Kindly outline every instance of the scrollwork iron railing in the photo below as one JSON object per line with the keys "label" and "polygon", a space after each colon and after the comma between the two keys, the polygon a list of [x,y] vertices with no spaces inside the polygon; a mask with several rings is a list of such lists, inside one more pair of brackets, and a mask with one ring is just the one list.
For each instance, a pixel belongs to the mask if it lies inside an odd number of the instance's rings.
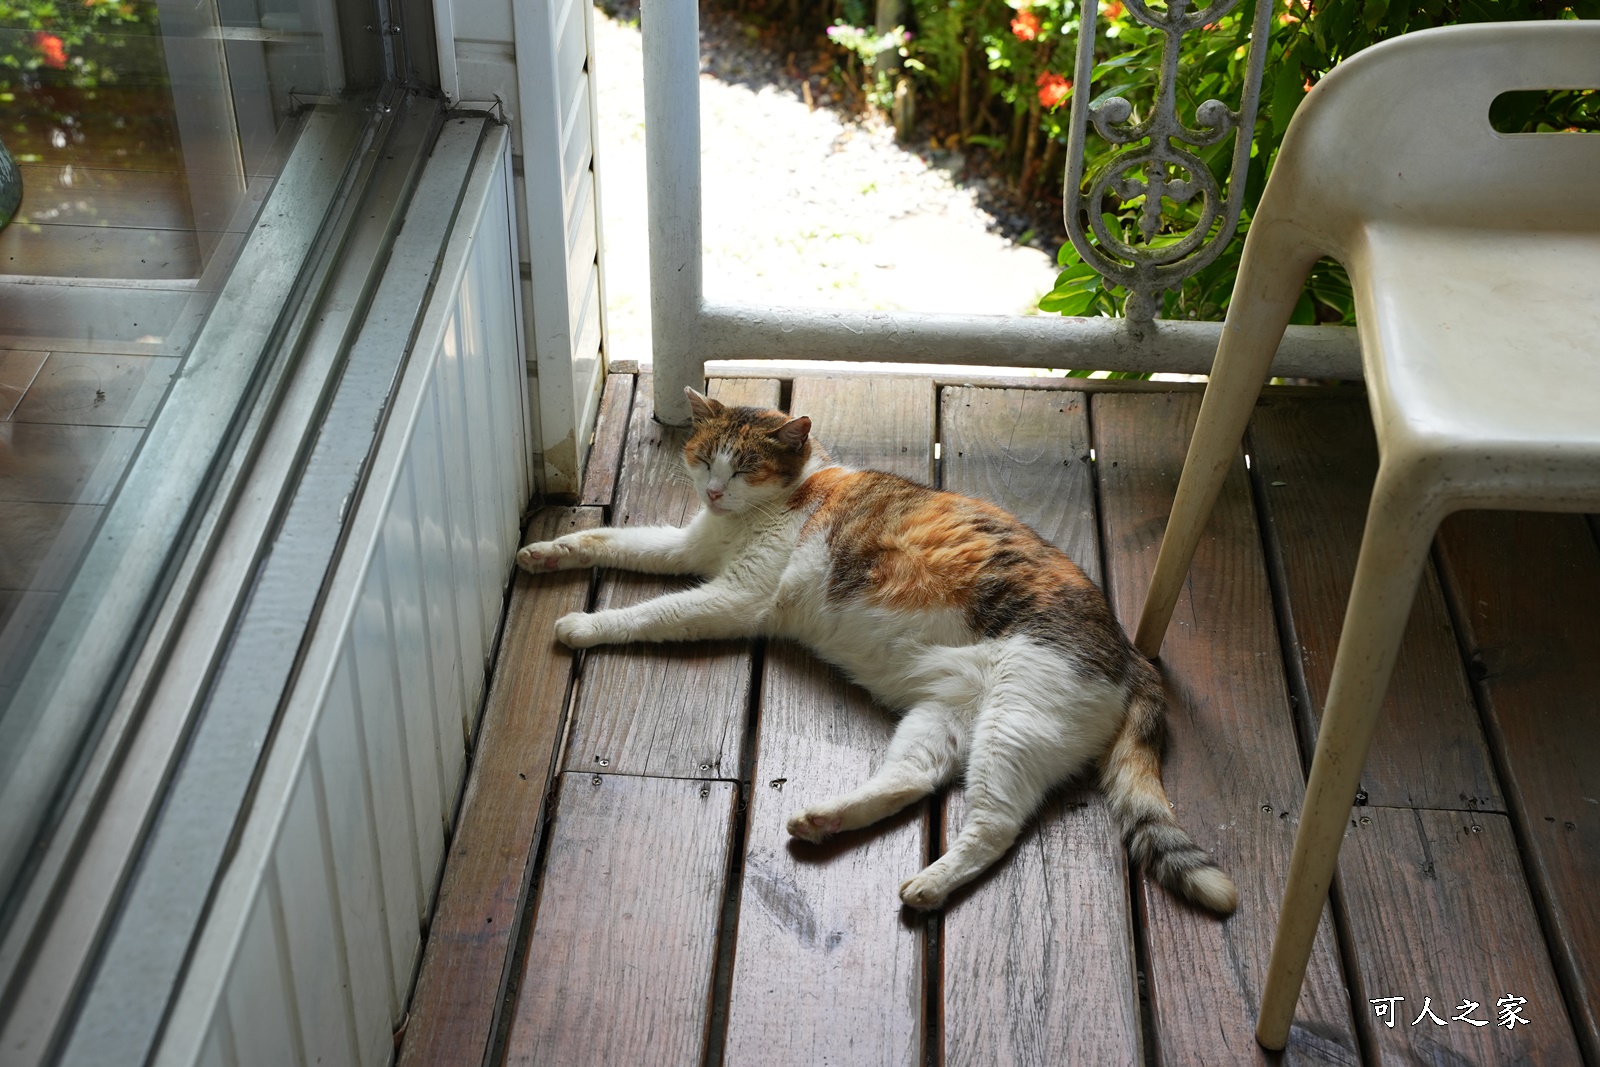
{"label": "scrollwork iron railing", "polygon": [[[1181,39],[1189,31],[1214,24],[1236,7],[1239,0],[1222,0],[1192,13],[1188,0],[1170,0],[1163,11],[1152,10],[1144,0],[1126,0],[1127,9],[1136,19],[1163,34],[1157,98],[1147,117],[1134,122],[1134,104],[1117,95],[1091,103],[1097,2],[1087,0],[1082,17],[1076,63],[1064,196],[1066,230],[1078,253],[1107,280],[1128,290],[1124,313],[1131,323],[1151,322],[1160,311],[1163,291],[1173,289],[1214,260],[1232,237],[1238,224],[1269,35],[1270,0],[1257,0],[1245,84],[1238,110],[1212,98],[1197,106],[1194,128],[1181,121],[1177,107],[1177,78]],[[1108,191],[1125,203],[1144,197],[1137,224],[1144,242],[1131,243],[1105,225],[1104,206]],[[1164,220],[1163,199],[1183,205],[1202,196],[1198,222],[1176,242],[1155,244]],[[1232,131],[1236,138],[1226,196],[1214,175],[1195,151],[1221,142]],[[1090,122],[1110,144],[1139,146],[1107,156],[1084,178],[1087,131]]]}

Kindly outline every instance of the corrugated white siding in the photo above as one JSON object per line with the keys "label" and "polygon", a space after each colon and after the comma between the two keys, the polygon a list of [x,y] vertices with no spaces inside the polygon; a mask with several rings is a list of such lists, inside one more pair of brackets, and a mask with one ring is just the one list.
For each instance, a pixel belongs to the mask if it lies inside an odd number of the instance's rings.
{"label": "corrugated white siding", "polygon": [[510,144],[505,129],[493,129],[473,174],[416,347],[402,377],[320,621],[267,765],[251,819],[275,821],[275,832],[245,835],[203,936],[228,951],[199,953],[175,1009],[158,1061],[215,1065],[386,1064],[408,994],[434,892],[518,535],[520,511],[529,496],[521,339]]}
{"label": "corrugated white siding", "polygon": [[604,297],[599,261],[598,170],[594,153],[596,121],[593,104],[593,12],[588,0],[543,0],[515,5],[509,0],[437,0],[448,7],[458,90],[462,101],[498,101],[512,122],[517,154],[521,281],[527,320],[529,385],[537,431],[535,477],[550,496],[576,491],[602,387]]}

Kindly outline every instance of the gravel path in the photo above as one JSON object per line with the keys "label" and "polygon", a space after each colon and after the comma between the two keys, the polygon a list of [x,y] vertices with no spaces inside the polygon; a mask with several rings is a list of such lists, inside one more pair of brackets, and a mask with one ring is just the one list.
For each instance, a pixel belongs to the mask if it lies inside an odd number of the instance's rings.
{"label": "gravel path", "polygon": [[[703,28],[701,91],[706,295],[724,302],[1004,314],[1029,314],[1058,273],[1051,255],[992,232],[997,221],[979,206],[982,182],[958,183],[960,153],[928,153],[926,159],[895,144],[892,130],[881,124],[853,122],[824,107],[810,108],[784,85],[780,61],[737,39],[737,26],[719,22]],[[642,56],[638,26],[619,22],[597,7],[595,14],[601,176],[611,358],[650,360]]]}

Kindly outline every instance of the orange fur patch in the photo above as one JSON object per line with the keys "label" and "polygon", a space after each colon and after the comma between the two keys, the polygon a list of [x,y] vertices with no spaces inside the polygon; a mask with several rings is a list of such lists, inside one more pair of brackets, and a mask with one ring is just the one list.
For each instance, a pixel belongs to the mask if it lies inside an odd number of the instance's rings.
{"label": "orange fur patch", "polygon": [[1003,510],[989,504],[877,472],[851,472],[833,468],[818,472],[799,488],[793,506],[816,506],[805,530],[825,529],[838,567],[857,563],[867,569],[860,577],[860,594],[871,602],[895,609],[913,610],[940,607],[966,608],[982,577],[1004,577],[1014,589],[1046,596],[1068,587],[1088,586],[1088,580],[1071,560]]}

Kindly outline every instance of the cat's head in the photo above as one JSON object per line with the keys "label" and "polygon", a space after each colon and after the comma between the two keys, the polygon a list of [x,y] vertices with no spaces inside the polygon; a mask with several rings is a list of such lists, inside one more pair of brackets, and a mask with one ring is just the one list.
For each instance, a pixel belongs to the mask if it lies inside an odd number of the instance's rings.
{"label": "cat's head", "polygon": [[687,388],[694,425],[684,449],[684,460],[700,502],[718,514],[738,514],[757,506],[777,501],[789,494],[811,454],[809,417],[792,418],[779,411],[726,405]]}

